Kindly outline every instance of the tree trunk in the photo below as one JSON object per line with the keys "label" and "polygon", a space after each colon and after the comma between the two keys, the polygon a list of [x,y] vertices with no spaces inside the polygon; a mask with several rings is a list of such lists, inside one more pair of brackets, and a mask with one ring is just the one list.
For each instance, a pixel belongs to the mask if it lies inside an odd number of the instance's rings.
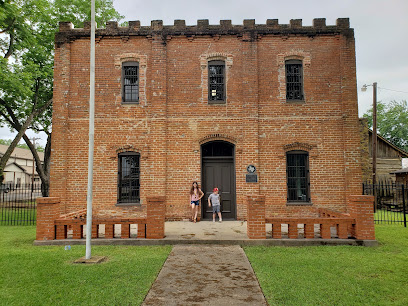
{"label": "tree trunk", "polygon": [[[0,162],[0,179],[1,183],[4,179],[4,175],[3,172],[8,160],[13,152],[19,141],[23,138],[29,147],[33,155],[36,162],[37,168],[37,172],[40,176],[43,183],[45,182],[45,186],[49,186],[49,176],[43,170],[38,154],[33,145],[29,139],[25,134],[26,131],[36,116],[40,115],[52,102],[52,98],[44,105],[40,108],[32,112],[22,126],[15,117],[11,110],[4,101],[0,99],[1,104],[5,106],[12,119],[8,118],[3,114],[5,118],[18,132],[18,133],[3,156],[1,157]],[[47,140],[47,146],[48,144],[48,138]]]}
{"label": "tree trunk", "polygon": [[48,197],[49,195],[50,172],[50,165],[51,149],[51,145],[52,133],[50,133],[49,135],[48,133],[47,141],[44,153],[44,157],[43,170],[45,174],[46,178],[46,180],[42,180],[41,189],[43,197]]}
{"label": "tree trunk", "polygon": [[[42,195],[45,197],[49,196],[48,195],[49,179],[49,165],[49,160],[51,152],[50,143],[51,145],[51,136],[52,135],[48,134],[47,141],[47,143],[44,154],[44,163],[42,163],[40,159],[37,151],[32,143],[29,138],[25,135],[23,135],[23,138],[31,151],[35,160],[36,170],[41,180],[41,187]],[[13,126],[17,131],[18,129],[15,124]]]}
{"label": "tree trunk", "polygon": [[3,172],[7,162],[14,150],[18,143],[21,139],[30,125],[33,120],[36,113],[32,112],[25,122],[21,127],[21,128],[15,138],[10,145],[3,156],[1,157],[0,162],[0,170],[2,176]]}

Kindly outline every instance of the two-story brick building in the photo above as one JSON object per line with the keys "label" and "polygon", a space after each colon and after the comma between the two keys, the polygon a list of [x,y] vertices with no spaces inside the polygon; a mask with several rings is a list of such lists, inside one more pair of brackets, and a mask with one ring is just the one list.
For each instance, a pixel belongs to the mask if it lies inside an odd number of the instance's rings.
{"label": "two-story brick building", "polygon": [[[247,195],[265,195],[266,217],[289,216],[316,216],[316,207],[346,212],[346,196],[361,194],[361,172],[354,33],[347,19],[338,19],[336,25],[328,26],[324,19],[313,19],[313,26],[302,26],[302,20],[291,20],[289,25],[279,24],[277,20],[268,20],[266,24],[255,24],[254,20],[244,20],[243,25],[232,25],[230,20],[222,20],[219,25],[209,25],[208,20],[199,20],[197,25],[186,26],[184,20],[176,20],[173,26],[163,26],[162,21],[152,21],[151,26],[141,26],[139,21],[129,22],[129,27],[118,27],[117,22],[108,22],[105,29],[96,29],[96,95],[93,215],[104,216],[137,217],[146,213],[146,196],[165,196],[167,220],[187,218],[190,214],[189,189],[194,180],[198,180],[207,197],[215,185],[221,189],[223,218],[244,220],[247,215]],[[73,28],[71,23],[62,22],[56,36],[53,117],[53,134],[50,195],[61,198],[61,214],[86,208],[88,144],[89,63],[90,23],[79,29]],[[201,217],[208,218],[207,206],[202,204]]]}

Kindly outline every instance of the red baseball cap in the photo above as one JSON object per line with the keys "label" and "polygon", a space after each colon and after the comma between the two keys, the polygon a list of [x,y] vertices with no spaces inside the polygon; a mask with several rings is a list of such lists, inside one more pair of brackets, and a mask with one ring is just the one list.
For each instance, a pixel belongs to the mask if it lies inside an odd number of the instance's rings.
{"label": "red baseball cap", "polygon": [[213,189],[213,192],[218,191],[220,190],[216,187]]}

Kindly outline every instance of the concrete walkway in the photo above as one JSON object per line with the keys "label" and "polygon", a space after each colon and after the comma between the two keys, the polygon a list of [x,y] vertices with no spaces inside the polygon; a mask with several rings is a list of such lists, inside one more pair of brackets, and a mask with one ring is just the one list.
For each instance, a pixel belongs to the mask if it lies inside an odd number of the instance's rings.
{"label": "concrete walkway", "polygon": [[188,240],[244,240],[248,239],[247,232],[247,223],[244,221],[224,221],[222,222],[202,221],[195,223],[187,221],[177,221],[173,222],[166,222],[165,227],[165,240],[171,240],[177,239]]}
{"label": "concrete walkway", "polygon": [[175,245],[142,305],[256,305],[267,305],[266,301],[250,264],[242,248],[236,245],[225,246],[221,245]]}

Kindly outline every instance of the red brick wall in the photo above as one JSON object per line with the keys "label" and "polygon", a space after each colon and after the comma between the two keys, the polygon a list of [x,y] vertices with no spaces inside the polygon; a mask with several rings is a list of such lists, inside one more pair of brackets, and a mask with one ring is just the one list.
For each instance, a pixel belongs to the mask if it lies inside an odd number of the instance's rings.
{"label": "red brick wall", "polygon": [[[347,195],[360,193],[361,178],[356,88],[354,38],[346,20],[339,19],[338,26],[326,26],[316,21],[314,27],[302,27],[298,21],[284,27],[270,20],[266,25],[255,25],[250,21],[245,21],[245,26],[233,27],[226,23],[211,31],[203,21],[196,27],[185,28],[182,23],[174,27],[164,27],[159,21],[152,22],[152,28],[141,27],[134,23],[122,34],[112,22],[107,29],[97,29],[96,62],[96,114],[95,125],[94,214],[100,216],[135,217],[146,216],[146,199],[151,196],[165,196],[166,219],[181,219],[190,217],[189,191],[192,181],[197,180],[201,183],[201,168],[200,145],[205,142],[220,139],[235,144],[236,197],[237,219],[245,219],[247,215],[246,199],[247,195],[264,195],[267,217],[290,216],[317,217],[310,205],[286,205],[286,151],[290,149],[304,149],[309,152],[310,166],[311,200],[313,207],[323,207],[345,212]],[[89,28],[72,30],[64,23],[57,34],[56,43],[52,157],[50,194],[61,198],[61,214],[86,208],[86,190],[88,147]],[[117,199],[117,154],[124,151],[135,151],[141,153],[141,206],[115,206]],[[121,105],[121,62],[129,57],[136,58],[144,74],[140,105]],[[286,103],[285,96],[284,61],[288,58],[302,58],[304,66],[305,103]],[[226,105],[207,104],[207,59],[226,59]],[[259,183],[245,183],[246,166],[250,164],[256,165]]]}

